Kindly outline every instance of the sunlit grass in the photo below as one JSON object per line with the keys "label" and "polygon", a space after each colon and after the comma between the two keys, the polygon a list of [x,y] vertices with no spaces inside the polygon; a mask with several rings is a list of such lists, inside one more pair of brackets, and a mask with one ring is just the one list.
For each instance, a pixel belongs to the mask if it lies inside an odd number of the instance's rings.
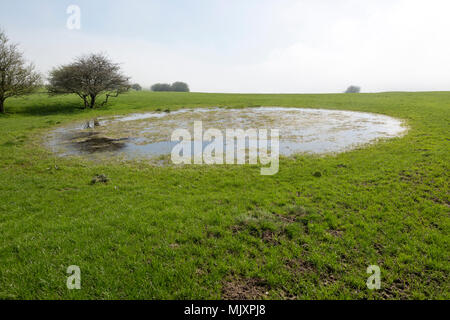
{"label": "sunlit grass", "polygon": [[[220,298],[226,295],[226,283],[261,279],[269,295],[262,297],[276,299],[295,298],[300,299],[319,298],[344,299],[353,298],[400,299],[449,298],[449,142],[450,96],[449,92],[318,95],[250,95],[136,92],[121,96],[104,109],[80,110],[80,100],[73,96],[50,98],[42,94],[6,101],[7,115],[0,116],[0,298],[51,299],[127,299]],[[147,111],[212,106],[237,107],[262,106],[287,106],[365,111],[385,114],[406,120],[410,129],[406,136],[338,155],[325,157],[301,156],[281,159],[279,173],[274,176],[261,176],[258,166],[211,166],[161,167],[139,162],[107,161],[100,163],[74,158],[57,158],[39,144],[43,133],[62,123],[101,116]],[[66,268],[71,265],[81,266],[82,290],[72,292],[66,288]],[[366,268],[373,264],[380,265],[382,274],[382,289],[377,291],[368,291]],[[92,178],[102,173],[111,180],[107,183],[91,184]]]}

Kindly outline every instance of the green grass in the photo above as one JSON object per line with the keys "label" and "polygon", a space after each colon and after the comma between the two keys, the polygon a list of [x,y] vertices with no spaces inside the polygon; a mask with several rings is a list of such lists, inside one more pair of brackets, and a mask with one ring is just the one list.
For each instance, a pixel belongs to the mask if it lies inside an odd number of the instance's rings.
{"label": "green grass", "polygon": [[[86,111],[75,108],[81,102],[75,97],[50,98],[42,94],[6,101],[7,114],[0,117],[0,299],[219,299],[230,295],[229,289],[248,286],[268,293],[266,299],[449,299],[449,157],[450,92],[316,95],[249,95],[140,92],[121,96],[104,109]],[[216,166],[156,167],[136,162],[119,163],[115,161],[96,163],[73,158],[56,158],[39,144],[41,135],[59,124],[97,116],[188,107],[228,106],[243,107],[260,105],[353,110],[380,113],[405,119],[410,129],[406,136],[335,156],[301,156],[280,159],[280,173],[274,176],[261,176],[257,166]],[[374,264],[381,266],[382,288],[371,292],[366,286],[367,267]],[[66,268],[71,265],[81,266],[82,290],[66,289]],[[107,184],[89,185],[95,174],[105,174],[112,180]]]}

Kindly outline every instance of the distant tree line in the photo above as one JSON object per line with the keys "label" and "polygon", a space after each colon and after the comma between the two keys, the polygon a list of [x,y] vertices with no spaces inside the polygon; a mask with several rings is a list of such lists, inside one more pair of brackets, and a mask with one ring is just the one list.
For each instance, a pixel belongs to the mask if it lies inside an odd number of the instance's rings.
{"label": "distant tree line", "polygon": [[173,84],[159,83],[155,84],[151,86],[151,90],[157,92],[190,92],[189,85],[183,82],[174,82]]}

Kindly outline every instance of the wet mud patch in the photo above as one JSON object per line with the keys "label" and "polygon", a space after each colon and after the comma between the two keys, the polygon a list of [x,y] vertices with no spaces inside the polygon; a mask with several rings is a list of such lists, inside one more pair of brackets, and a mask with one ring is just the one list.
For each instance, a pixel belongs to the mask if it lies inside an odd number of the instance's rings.
{"label": "wet mud patch", "polygon": [[[171,112],[155,112],[98,118],[85,122],[68,125],[58,128],[45,137],[46,145],[55,153],[62,156],[84,156],[91,159],[104,159],[117,156],[122,159],[152,158],[169,155],[178,141],[171,141],[172,133],[177,129],[187,129],[193,137],[194,121],[202,121],[204,132],[209,129],[218,129],[225,135],[226,129],[258,129],[280,129],[280,155],[287,156],[301,153],[312,154],[322,154],[343,152],[383,139],[401,136],[406,130],[401,120],[378,114],[332,110],[273,107],[254,107],[250,108],[211,108],[183,109]],[[202,148],[206,148],[211,142],[205,141]]]}

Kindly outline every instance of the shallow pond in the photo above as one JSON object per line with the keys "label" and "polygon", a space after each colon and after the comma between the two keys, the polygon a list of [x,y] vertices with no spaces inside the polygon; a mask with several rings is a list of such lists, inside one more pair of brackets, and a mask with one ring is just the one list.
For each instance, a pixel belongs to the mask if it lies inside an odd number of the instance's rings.
{"label": "shallow pond", "polygon": [[[204,131],[212,128],[221,130],[225,135],[225,129],[280,129],[280,154],[288,156],[299,153],[321,154],[343,152],[380,139],[391,138],[402,135],[406,130],[401,120],[383,115],[369,113],[331,110],[275,107],[260,107],[239,109],[217,108],[182,109],[174,112],[156,112],[99,118],[86,122],[73,124],[58,128],[51,132],[47,138],[47,146],[60,156],[79,155],[90,158],[121,157],[125,159],[152,158],[171,154],[172,148],[179,142],[171,142],[171,135],[175,129],[186,129],[192,133],[195,121],[202,121]],[[205,141],[204,146],[210,143]]]}

